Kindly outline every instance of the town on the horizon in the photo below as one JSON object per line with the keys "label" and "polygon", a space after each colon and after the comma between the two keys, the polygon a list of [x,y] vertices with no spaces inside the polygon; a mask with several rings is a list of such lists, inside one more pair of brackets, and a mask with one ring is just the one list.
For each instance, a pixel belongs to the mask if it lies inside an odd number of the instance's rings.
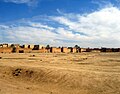
{"label": "town on the horizon", "polygon": [[10,44],[4,43],[6,44],[0,44],[0,53],[74,53],[89,52],[120,52],[120,48],[107,48],[103,47],[99,48],[88,48],[90,47],[86,48],[81,48],[80,46],[76,45],[73,47],[62,47],[58,46],[60,47],[55,47],[48,45],[45,46],[43,45],[26,44],[22,45],[18,44]]}
{"label": "town on the horizon", "polygon": [[26,45],[14,44],[10,44],[4,43],[6,44],[0,44],[0,53],[74,53],[89,52],[120,52],[120,48],[103,48],[105,47],[98,48],[88,48],[90,47],[86,48],[81,48],[80,46],[76,45],[73,47],[52,47],[49,45],[46,46],[42,45],[32,45],[24,44]]}

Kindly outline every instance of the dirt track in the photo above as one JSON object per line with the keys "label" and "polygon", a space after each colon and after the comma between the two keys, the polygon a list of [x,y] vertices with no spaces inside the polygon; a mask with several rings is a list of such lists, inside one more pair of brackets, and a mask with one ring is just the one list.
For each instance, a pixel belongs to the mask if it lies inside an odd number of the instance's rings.
{"label": "dirt track", "polygon": [[0,94],[120,94],[120,53],[89,53],[69,54],[61,54],[57,53],[55,54],[47,53],[41,54],[43,53],[38,53],[18,54],[2,54],[1,52],[0,57],[1,57],[0,62]]}

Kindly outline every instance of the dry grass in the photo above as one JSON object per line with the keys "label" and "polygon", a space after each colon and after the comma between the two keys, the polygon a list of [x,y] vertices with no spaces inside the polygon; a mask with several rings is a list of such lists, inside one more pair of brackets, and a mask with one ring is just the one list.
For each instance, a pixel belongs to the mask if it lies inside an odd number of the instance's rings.
{"label": "dry grass", "polygon": [[1,53],[0,56],[1,57],[0,62],[0,94],[120,94],[120,88],[119,90],[120,84],[120,58],[120,53],[85,53],[73,54],[57,53],[53,54],[49,53],[37,53],[11,54],[7,54]]}

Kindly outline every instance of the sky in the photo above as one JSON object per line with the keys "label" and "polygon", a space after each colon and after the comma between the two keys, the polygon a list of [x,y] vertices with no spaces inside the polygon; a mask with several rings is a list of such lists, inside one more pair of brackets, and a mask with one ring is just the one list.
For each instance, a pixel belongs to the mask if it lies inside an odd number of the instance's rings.
{"label": "sky", "polygon": [[48,44],[52,46],[71,46],[78,45],[81,47],[120,47],[120,36],[119,38],[120,32],[120,0],[0,0],[0,43],[9,43],[30,44],[41,44],[46,45]]}

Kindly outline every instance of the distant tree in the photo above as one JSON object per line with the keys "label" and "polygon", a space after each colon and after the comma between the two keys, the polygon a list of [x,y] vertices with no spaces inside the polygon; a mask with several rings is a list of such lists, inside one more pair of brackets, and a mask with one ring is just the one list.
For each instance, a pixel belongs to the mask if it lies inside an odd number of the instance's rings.
{"label": "distant tree", "polygon": [[77,52],[79,52],[80,46],[76,45],[74,47],[76,48]]}
{"label": "distant tree", "polygon": [[81,47],[77,45],[73,46],[77,49],[79,49]]}
{"label": "distant tree", "polygon": [[50,49],[50,45],[48,45],[47,44],[46,49]]}
{"label": "distant tree", "polygon": [[14,46],[15,48],[14,44],[11,44],[12,49]]}

